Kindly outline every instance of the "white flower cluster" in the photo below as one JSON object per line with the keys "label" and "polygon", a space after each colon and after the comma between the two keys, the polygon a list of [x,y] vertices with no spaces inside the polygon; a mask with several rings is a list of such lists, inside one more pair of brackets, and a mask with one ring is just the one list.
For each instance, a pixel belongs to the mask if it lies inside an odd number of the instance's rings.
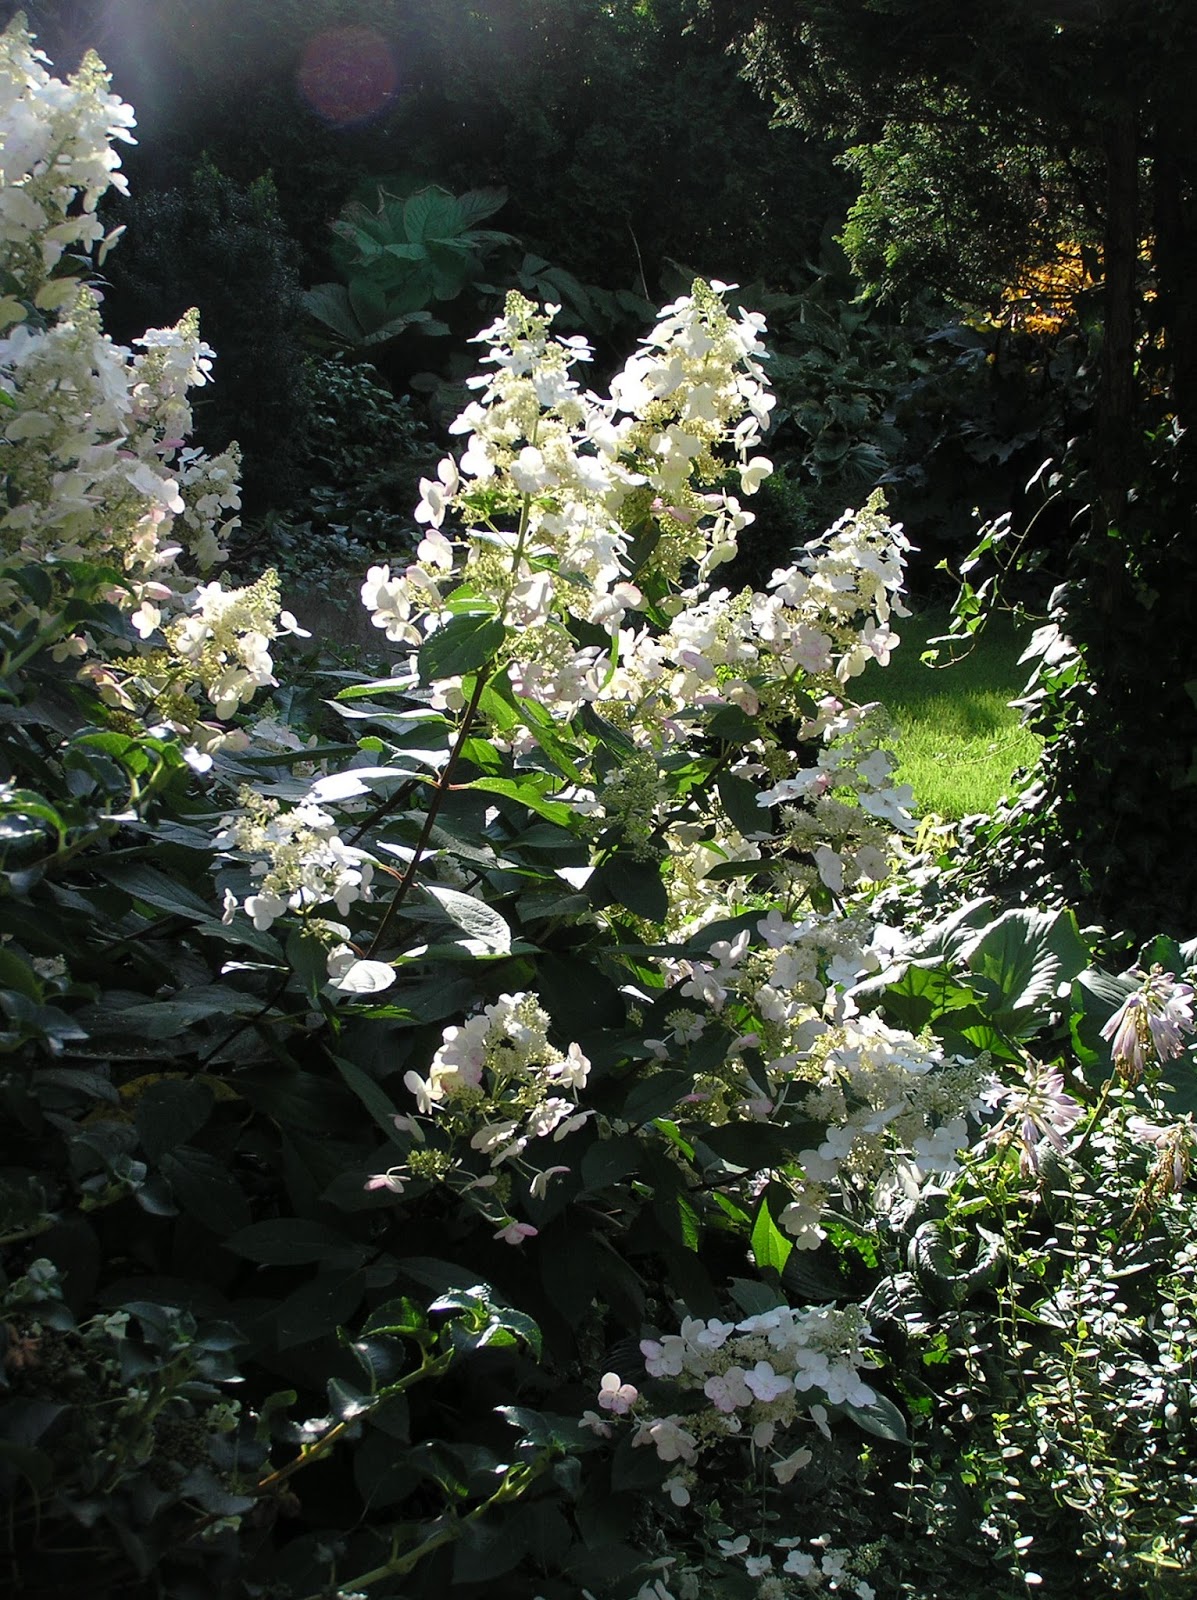
{"label": "white flower cluster", "polygon": [[832,1183],[875,1181],[887,1166],[902,1158],[921,1174],[949,1175],[959,1170],[957,1156],[973,1142],[968,1119],[979,1112],[989,1080],[987,1056],[970,1061],[946,1057],[938,1042],[889,1027],[873,1014],[848,1017],[819,1035],[787,1086],[780,1085],[782,1062],[773,1062],[770,1079],[778,1088],[778,1103],[796,1104],[803,1115],[828,1127],[825,1139],[797,1156],[805,1181],[789,1180],[794,1197],[778,1220],[800,1248],[815,1248],[824,1235],[817,1222]]}
{"label": "white flower cluster", "polygon": [[332,902],[343,916],[358,899],[370,899],[373,864],[366,853],[343,843],[337,832],[335,819],[309,800],[285,812],[276,800],[246,786],[240,793],[241,813],[224,818],[214,842],[219,850],[237,851],[255,858],[250,867],[251,876],[259,880],[258,890],[241,901],[229,889],[225,892],[223,921],[230,924],[240,906],[258,929],[265,930],[290,910],[305,917],[318,906]]}
{"label": "white flower cluster", "polygon": [[[191,740],[197,752],[244,748],[249,741],[242,731],[221,726],[262,687],[276,684],[271,645],[283,635],[308,636],[288,611],[280,612],[277,575],[271,570],[247,587],[227,589],[219,582],[195,585],[186,596],[157,584],[142,585],[143,601],[130,618],[131,627],[147,641],[159,636],[164,643],[109,661],[91,660],[80,669],[80,675],[91,681],[105,703],[133,712],[143,705],[153,706],[159,725]],[[199,720],[192,690],[204,693],[218,722]],[[169,621],[164,613],[171,607],[181,607]]]}
{"label": "white flower cluster", "polygon": [[[109,91],[109,79],[97,57],[89,51],[78,71],[65,83],[50,76],[47,58],[35,48],[19,16],[0,37],[0,267],[26,284],[40,310],[53,310],[62,280],[49,281],[67,249],[89,250],[104,241],[104,231],[96,215],[97,203],[110,186],[128,192],[111,140],[135,143],[129,130],[136,124],[132,109]],[[26,315],[16,297],[0,300],[0,328]]]}
{"label": "white flower cluster", "polygon": [[[0,609],[45,625],[56,620],[72,580],[61,564],[86,561],[121,575],[105,596],[126,611],[142,640],[165,634],[168,649],[149,650],[149,659],[95,664],[90,673],[107,700],[129,708],[166,690],[172,698],[166,721],[188,731],[195,719],[182,704],[188,669],[223,718],[273,678],[267,645],[281,631],[296,631],[293,622],[278,623],[278,595],[272,580],[230,594],[217,584],[199,585],[177,565],[185,550],[202,573],[224,558],[223,543],[240,503],[236,446],[214,459],[184,445],[193,420],[187,392],[209,381],[213,353],[199,338],[197,313],[188,312],[176,327],[148,331],[131,350],[114,343],[103,331],[98,297],[64,255],[111,245],[96,217],[97,202],[110,185],[126,189],[111,139],[128,139],[133,113],[108,91],[108,78],[93,55],[67,83],[52,77],[19,18],[0,37],[0,261],[11,287],[0,299],[0,457],[8,489],[0,520],[0,556],[45,567],[57,586],[48,611],[38,612],[11,579],[0,577]],[[94,639],[82,631],[60,639],[55,652],[61,660],[94,652]]]}
{"label": "white flower cluster", "polygon": [[741,1559],[747,1576],[758,1581],[757,1600],[789,1600],[793,1597],[822,1593],[852,1594],[859,1600],[875,1600],[875,1589],[855,1571],[852,1552],[834,1547],[827,1536],[805,1540],[792,1537],[770,1539],[768,1552],[751,1553],[753,1542],[748,1535],[741,1534],[730,1540],[719,1540],[720,1553],[727,1559]]}
{"label": "white flower cluster", "polygon": [[885,517],[883,496],[877,490],[860,512],[847,512],[824,536],[808,545],[806,556],[792,567],[775,571],[769,585],[780,604],[816,620],[826,632],[828,653],[838,655],[837,676],[842,683],[861,672],[872,658],[885,664],[900,640],[889,628],[890,617],[908,615],[900,600],[904,554],[910,547],[901,530]]}
{"label": "white flower cluster", "polygon": [[824,1139],[797,1154],[795,1165],[770,1175],[788,1187],[792,1197],[777,1220],[800,1248],[815,1249],[824,1236],[819,1218],[836,1184],[872,1182],[901,1161],[919,1177],[958,1171],[958,1154],[972,1143],[969,1120],[979,1112],[991,1082],[985,1057],[972,1062],[946,1057],[939,1044],[887,1026],[876,1015],[857,1013],[849,988],[864,973],[878,970],[893,936],[859,919],[810,915],[790,921],[775,907],[754,928],[767,949],[753,948],[751,928],[711,945],[708,958],[671,959],[661,963],[670,990],[680,998],[665,1038],[645,1041],[662,1062],[680,1055],[717,1019],[737,1032],[720,1066],[699,1077],[678,1114],[697,1104],[707,1124],[796,1118],[825,1127]]}
{"label": "white flower cluster", "polygon": [[[660,323],[613,383],[609,400],[582,390],[570,371],[592,354],[584,339],[554,339],[549,330],[555,306],[541,311],[519,294],[509,294],[504,315],[477,337],[490,347],[482,362],[496,371],[470,381],[479,394],[450,428],[467,439],[460,461],[442,460],[436,480],[422,480],[417,518],[429,528],[413,563],[399,574],[384,565],[371,569],[361,595],[375,622],[394,641],[416,646],[448,616],[441,612],[442,584],[463,579],[483,594],[498,596],[502,617],[527,633],[515,651],[515,671],[521,683],[548,691],[559,671],[585,672],[592,664],[552,622],[566,614],[616,632],[626,612],[644,604],[640,589],[628,579],[633,530],[653,511],[664,535],[654,559],[674,579],[687,559],[707,565],[734,555],[736,534],[753,519],[732,495],[691,489],[695,476],[713,482],[724,470],[715,453],[729,447],[739,464],[742,492],[751,493],[772,467],[763,457],[747,458],[771,407],[759,364],[761,318],[747,313],[733,320],[715,289],[699,282],[692,293],[664,310]],[[472,534],[458,547],[441,529],[450,515]]]}
{"label": "white flower cluster", "polygon": [[219,719],[230,717],[241,704],[251,700],[259,687],[276,684],[269,645],[281,635],[308,636],[289,611],[280,612],[277,576],[270,570],[253,584],[240,589],[224,589],[219,581],[198,585],[189,598],[190,612],[167,625],[164,631],[171,651],[202,687]]}
{"label": "white flower cluster", "polygon": [[[413,1070],[406,1073],[404,1082],[416,1099],[419,1115],[432,1116],[455,1137],[468,1138],[470,1148],[488,1158],[492,1170],[519,1158],[533,1140],[549,1137],[558,1143],[592,1115],[577,1108],[577,1093],[587,1082],[591,1065],[575,1042],[563,1054],[548,1041],[550,1019],[531,994],[505,994],[459,1026],[446,1027],[426,1079]],[[543,1192],[544,1184],[534,1184],[534,1192]]]}
{"label": "white flower cluster", "polygon": [[[633,1385],[621,1383],[617,1374],[605,1374],[598,1395],[599,1408],[613,1416],[629,1415],[636,1425],[633,1445],[654,1447],[660,1460],[674,1467],[663,1487],[675,1504],[687,1505],[698,1478],[694,1469],[704,1453],[730,1440],[740,1440],[767,1454],[773,1478],[786,1484],[811,1460],[811,1452],[787,1435],[802,1420],[826,1429],[825,1404],[867,1406],[877,1398],[860,1374],[872,1364],[862,1345],[870,1330],[857,1308],[782,1306],[735,1323],[686,1317],[678,1334],[640,1342],[649,1377],[668,1380],[675,1392],[700,1399],[697,1406],[659,1416]],[[595,1431],[609,1435],[612,1425],[595,1412],[587,1412],[582,1420]]]}

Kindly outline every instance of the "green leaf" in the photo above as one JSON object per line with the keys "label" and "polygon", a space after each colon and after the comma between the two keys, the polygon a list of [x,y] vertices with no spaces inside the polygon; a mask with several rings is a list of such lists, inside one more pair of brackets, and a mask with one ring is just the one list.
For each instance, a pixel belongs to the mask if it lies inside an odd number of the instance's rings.
{"label": "green leaf", "polygon": [[360,1271],[319,1272],[316,1278],[303,1284],[282,1303],[276,1315],[278,1346],[283,1350],[320,1339],[344,1326],[359,1308],[366,1286],[366,1274]]}
{"label": "green leaf", "polygon": [[321,988],[328,980],[327,949],[321,941],[299,929],[292,929],[287,937],[285,952],[287,962],[300,987],[314,1007]]}
{"label": "green leaf", "polygon": [[363,1329],[363,1335],[383,1335],[412,1338],[423,1345],[430,1341],[431,1331],[427,1313],[419,1303],[407,1296],[401,1296],[383,1304],[371,1313]]}
{"label": "green leaf", "polygon": [[162,1040],[174,1038],[198,1023],[217,1018],[228,1020],[260,1012],[263,1006],[260,998],[218,984],[204,989],[196,989],[170,1000],[158,1001],[112,1010],[99,1006],[88,1008],[80,1014],[80,1019],[93,1035],[123,1034],[146,1040]]}
{"label": "green leaf", "polygon": [[1089,954],[1070,911],[1049,913],[1017,908],[1005,913],[967,948],[966,959],[973,987],[980,992],[988,1019],[996,1026],[1023,1037],[1049,1020],[1053,1001],[1062,982],[1070,981],[1088,965]]}
{"label": "green leaf", "polygon": [[745,835],[763,831],[767,824],[767,810],[757,804],[758,787],[748,780],[725,772],[716,781],[716,790],[725,813],[737,829]]}
{"label": "green leaf", "polygon": [[584,1447],[590,1443],[593,1436],[573,1417],[541,1412],[522,1406],[504,1405],[495,1408],[496,1413],[521,1433],[522,1439],[541,1449],[547,1448],[564,1452]]}
{"label": "green leaf", "polygon": [[706,1128],[695,1134],[695,1142],[700,1154],[705,1150],[733,1165],[751,1172],[762,1171],[793,1159],[799,1150],[816,1146],[824,1136],[822,1130],[814,1123],[787,1124],[770,1121],[728,1122],[718,1127]]}
{"label": "green leaf", "polygon": [[[718,708],[706,725],[706,731],[713,736],[737,744],[750,742],[758,737],[760,731],[755,720],[751,718],[738,705],[730,704]],[[755,827],[760,828],[762,819],[768,815],[764,808],[756,807],[754,800]]]}
{"label": "green leaf", "polygon": [[598,909],[615,901],[644,919],[658,923],[663,922],[668,914],[668,894],[662,878],[660,864],[652,861],[640,861],[629,855],[615,854],[596,869],[587,886],[592,902]]}
{"label": "green leaf", "polygon": [[793,1242],[780,1231],[772,1218],[766,1197],[762,1197],[750,1238],[751,1249],[756,1266],[761,1270],[772,1269],[780,1275],[784,1268],[794,1247]]}
{"label": "green leaf", "polygon": [[573,820],[574,814],[566,802],[545,799],[532,782],[486,776],[472,781],[464,787],[506,797],[516,801],[537,814],[562,827],[568,827]]}
{"label": "green leaf", "polygon": [[769,862],[759,860],[729,860],[716,863],[703,874],[704,880],[724,881],[747,877],[754,877],[769,870]]}
{"label": "green leaf", "polygon": [[394,1137],[396,1109],[383,1089],[367,1072],[353,1062],[335,1055],[333,1060],[347,1085],[365,1107],[379,1128],[386,1134]]}
{"label": "green leaf", "polygon": [[470,941],[477,942],[489,953],[506,954],[511,950],[511,931],[503,917],[485,901],[470,895],[434,884],[423,884],[424,891],[441,909],[453,925],[462,930]]}
{"label": "green leaf", "polygon": [[592,1192],[609,1187],[637,1170],[641,1154],[640,1142],[632,1135],[625,1134],[596,1142],[587,1149],[581,1163],[581,1177],[585,1190]]}
{"label": "green leaf", "polygon": [[475,1348],[508,1343],[515,1337],[526,1343],[535,1356],[540,1356],[542,1343],[539,1327],[532,1318],[505,1305],[496,1299],[488,1285],[476,1284],[468,1289],[451,1290],[442,1295],[428,1307],[430,1315],[437,1313],[458,1314],[466,1320],[470,1344]]}
{"label": "green leaf", "polygon": [[365,1259],[369,1251],[322,1224],[301,1219],[285,1217],[250,1225],[226,1240],[224,1247],[233,1253],[264,1265],[300,1265],[314,1263],[329,1265],[357,1265]]}
{"label": "green leaf", "polygon": [[537,963],[538,985],[541,1001],[559,1026],[577,1039],[594,1030],[619,1027],[625,1019],[626,1004],[617,984],[597,965],[593,956],[545,953]]}
{"label": "green leaf", "polygon": [[137,900],[188,920],[210,920],[213,916],[213,903],[196,895],[173,877],[144,861],[108,861],[95,862],[93,870],[107,881],[121,888]]}
{"label": "green leaf", "polygon": [[166,1152],[188,1142],[192,1135],[204,1127],[211,1114],[215,1103],[213,1093],[205,1084],[187,1080],[165,1080],[151,1085],[138,1096],[136,1107],[136,1125],[143,1149],[151,1161],[157,1161]]}
{"label": "green leaf", "polygon": [[1158,935],[1141,948],[1136,964],[1141,970],[1148,972],[1156,965],[1176,976],[1180,976],[1184,971],[1186,963],[1181,947],[1175,939],[1162,935]]}
{"label": "green leaf", "polygon": [[421,682],[426,684],[475,671],[490,662],[506,637],[506,626],[494,615],[465,614],[454,617],[428,637],[418,652],[418,667]]}
{"label": "green leaf", "polygon": [[728,1286],[733,1299],[746,1317],[764,1314],[786,1304],[785,1296],[768,1284],[755,1280],[732,1278]]}
{"label": "green leaf", "polygon": [[875,1436],[895,1443],[904,1444],[909,1443],[905,1420],[898,1408],[887,1397],[877,1394],[866,1406],[845,1402],[838,1408],[867,1432]]}
{"label": "green leaf", "polygon": [[233,1174],[223,1162],[206,1151],[184,1146],[172,1149],[161,1157],[160,1169],[181,1208],[195,1220],[222,1239],[247,1226],[251,1215],[249,1202]]}
{"label": "green leaf", "polygon": [[634,1125],[642,1125],[673,1112],[684,1095],[691,1091],[694,1081],[693,1073],[667,1068],[655,1071],[635,1083],[625,1100],[620,1113],[623,1119]]}
{"label": "green leaf", "polygon": [[301,294],[300,301],[306,311],[329,328],[346,344],[352,345],[361,341],[364,331],[350,301],[348,290],[344,285],[335,283],[317,284]]}

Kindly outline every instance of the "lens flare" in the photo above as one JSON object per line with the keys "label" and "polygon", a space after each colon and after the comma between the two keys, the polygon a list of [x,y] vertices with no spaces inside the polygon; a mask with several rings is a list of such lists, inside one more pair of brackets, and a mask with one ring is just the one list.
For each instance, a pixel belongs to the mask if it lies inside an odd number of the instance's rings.
{"label": "lens flare", "polygon": [[339,127],[368,122],[393,102],[398,84],[398,73],[391,49],[381,34],[368,27],[348,26],[322,30],[310,39],[304,51],[297,78],[300,93],[323,120]]}

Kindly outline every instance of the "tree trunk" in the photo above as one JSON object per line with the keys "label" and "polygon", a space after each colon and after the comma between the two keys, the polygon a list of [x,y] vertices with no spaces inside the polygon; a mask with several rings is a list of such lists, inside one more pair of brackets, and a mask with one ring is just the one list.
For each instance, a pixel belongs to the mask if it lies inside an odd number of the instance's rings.
{"label": "tree trunk", "polygon": [[1106,163],[1106,213],[1104,247],[1105,291],[1105,325],[1095,435],[1096,455],[1094,467],[1102,520],[1107,528],[1120,523],[1133,479],[1136,451],[1134,389],[1135,347],[1135,286],[1139,230],[1138,143],[1136,119],[1132,106],[1125,102],[1113,108],[1103,138]]}

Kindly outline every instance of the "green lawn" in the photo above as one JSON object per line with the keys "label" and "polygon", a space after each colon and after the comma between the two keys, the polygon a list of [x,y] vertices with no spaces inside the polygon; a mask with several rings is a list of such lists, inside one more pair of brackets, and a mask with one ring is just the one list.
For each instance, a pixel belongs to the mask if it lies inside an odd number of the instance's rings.
{"label": "green lawn", "polygon": [[[871,666],[858,682],[861,692],[884,703],[897,727],[898,781],[912,785],[917,813],[955,820],[970,814],[990,811],[1007,788],[1013,771],[1034,761],[1041,741],[1019,725],[1019,713],[1007,703],[1024,689],[1029,668],[1017,664],[1032,629],[1003,616],[990,621],[970,655],[950,666],[930,667],[919,661],[929,639],[947,632],[949,619],[945,608],[894,621],[902,642],[887,667]],[[947,660],[949,652],[941,646],[940,659]]]}

